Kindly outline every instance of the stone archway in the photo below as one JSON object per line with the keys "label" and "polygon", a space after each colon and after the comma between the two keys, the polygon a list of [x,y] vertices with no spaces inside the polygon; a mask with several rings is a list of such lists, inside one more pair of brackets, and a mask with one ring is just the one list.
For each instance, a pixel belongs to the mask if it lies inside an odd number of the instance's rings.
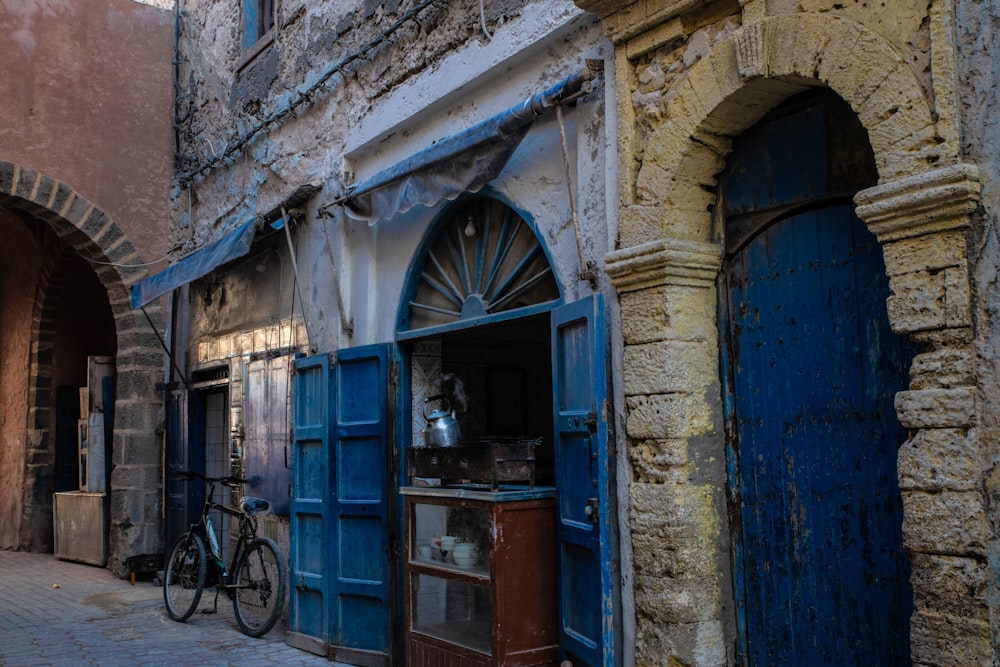
{"label": "stone archway", "polygon": [[[961,580],[980,590],[987,588],[987,529],[979,485],[969,277],[966,250],[969,217],[978,205],[979,182],[975,168],[959,163],[954,128],[947,125],[949,98],[932,101],[906,61],[883,39],[857,22],[830,14],[801,13],[770,17],[746,14],[761,3],[747,3],[743,23],[668,88],[661,121],[632,156],[621,157],[627,186],[621,194],[620,247],[606,257],[606,269],[621,297],[628,443],[632,479],[627,498],[632,544],[637,663],[650,664],[674,655],[685,664],[723,664],[734,640],[730,576],[725,558],[729,545],[719,384],[715,280],[723,253],[713,221],[717,173],[722,169],[732,138],[755,123],[767,110],[807,87],[828,86],[851,105],[870,137],[881,184],[857,195],[858,212],[882,244],[892,295],[887,303],[892,327],[926,346],[912,364],[910,389],[897,395],[896,410],[901,424],[913,433],[899,453],[898,468],[905,509],[904,544],[912,559],[916,610],[910,626],[913,662],[935,664],[956,640],[965,647],[962,661],[983,664],[992,654],[987,601],[976,595],[957,603],[953,591]],[[935,462],[946,452],[962,452],[972,478],[935,479]],[[620,45],[620,64],[629,58],[627,45]],[[963,605],[963,617],[956,622],[954,608]],[[938,96],[953,92],[942,84]]]}
{"label": "stone archway", "polygon": [[[129,556],[160,552],[161,448],[157,433],[162,403],[155,386],[162,376],[162,353],[156,335],[143,315],[130,309],[129,287],[146,275],[146,269],[129,266],[142,264],[142,257],[118,225],[110,217],[67,184],[10,162],[0,162],[0,206],[21,211],[48,224],[55,234],[84,259],[100,262],[91,265],[107,292],[115,323],[117,342],[117,390],[111,508],[109,568],[121,577],[125,574],[125,561]],[[48,482],[53,457],[48,412],[51,399],[50,379],[53,359],[51,310],[37,304],[32,324],[27,394],[28,416],[25,438],[26,460],[21,536],[21,545],[33,549],[51,547],[52,497]],[[162,317],[158,307],[151,306],[148,314],[157,327]]]}

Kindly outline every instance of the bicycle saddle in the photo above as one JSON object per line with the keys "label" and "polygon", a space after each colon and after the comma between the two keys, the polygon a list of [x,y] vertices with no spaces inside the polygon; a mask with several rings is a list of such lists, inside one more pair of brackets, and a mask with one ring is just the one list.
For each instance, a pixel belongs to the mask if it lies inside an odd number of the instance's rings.
{"label": "bicycle saddle", "polygon": [[239,501],[239,507],[242,512],[248,516],[265,515],[270,512],[271,506],[268,501],[260,498],[244,496]]}

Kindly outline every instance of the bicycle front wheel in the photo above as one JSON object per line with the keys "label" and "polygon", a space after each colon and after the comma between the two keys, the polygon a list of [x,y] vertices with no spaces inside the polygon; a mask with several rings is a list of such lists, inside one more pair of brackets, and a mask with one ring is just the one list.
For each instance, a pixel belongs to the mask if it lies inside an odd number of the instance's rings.
{"label": "bicycle front wheel", "polygon": [[275,543],[269,538],[259,537],[252,540],[243,554],[233,576],[232,582],[235,588],[233,599],[235,617],[240,628],[248,636],[259,637],[267,633],[275,624],[281,612],[284,598],[287,575],[287,567]]}
{"label": "bicycle front wheel", "polygon": [[181,536],[174,546],[166,563],[163,582],[163,594],[168,615],[174,620],[183,622],[189,618],[196,608],[204,588],[207,568],[203,542],[198,535],[189,532]]}

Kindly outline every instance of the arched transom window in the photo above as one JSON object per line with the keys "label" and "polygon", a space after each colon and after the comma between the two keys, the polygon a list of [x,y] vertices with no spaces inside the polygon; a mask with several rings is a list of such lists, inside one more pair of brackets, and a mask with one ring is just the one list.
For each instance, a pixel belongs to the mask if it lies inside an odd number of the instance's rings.
{"label": "arched transom window", "polygon": [[515,210],[498,200],[486,197],[473,197],[453,206],[438,227],[436,238],[430,240],[422,260],[418,261],[419,273],[411,273],[410,301],[400,329],[424,329],[502,314],[558,300],[561,294],[544,249],[531,226]]}

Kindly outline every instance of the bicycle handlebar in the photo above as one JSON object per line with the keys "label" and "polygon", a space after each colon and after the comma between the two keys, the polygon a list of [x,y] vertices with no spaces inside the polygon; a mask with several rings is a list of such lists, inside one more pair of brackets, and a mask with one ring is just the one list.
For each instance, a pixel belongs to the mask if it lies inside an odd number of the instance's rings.
{"label": "bicycle handlebar", "polygon": [[220,483],[224,485],[230,486],[238,484],[247,484],[246,479],[233,476],[217,477],[219,478],[208,477],[195,471],[181,470],[177,470],[172,473],[173,476],[189,481],[193,479],[200,479],[209,483]]}

